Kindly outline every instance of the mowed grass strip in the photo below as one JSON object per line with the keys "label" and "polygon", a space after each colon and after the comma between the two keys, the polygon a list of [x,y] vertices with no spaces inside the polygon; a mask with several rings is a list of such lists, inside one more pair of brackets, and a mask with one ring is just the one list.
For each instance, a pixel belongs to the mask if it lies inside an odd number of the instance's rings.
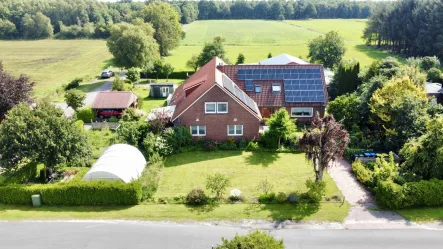
{"label": "mowed grass strip", "polygon": [[0,41],[0,58],[3,62],[5,69],[16,76],[21,74],[25,74],[38,84],[34,87],[34,92],[37,97],[41,97],[53,92],[55,89],[77,77],[84,77],[88,79],[93,78],[109,65],[112,57],[107,48],[106,41],[102,40],[40,40],[36,41]]}
{"label": "mowed grass strip", "polygon": [[[225,151],[216,151],[214,152],[195,152],[183,153],[167,158],[158,189],[154,197],[174,197],[187,194],[192,188],[199,187],[205,190],[205,184],[207,176],[216,173],[221,173],[227,175],[231,180],[231,185],[228,189],[227,193],[228,195],[230,190],[235,188],[240,189],[245,197],[249,198],[258,197],[262,192],[256,188],[260,181],[267,179],[274,187],[272,191],[289,193],[295,191],[302,193],[307,190],[305,183],[307,179],[314,179],[314,175],[313,168],[307,162],[303,154],[259,152]],[[337,195],[342,195],[329,175],[325,172],[325,180],[327,184],[327,189],[326,196]]]}
{"label": "mowed grass strip", "polygon": [[408,220],[416,222],[426,222],[439,221],[443,221],[443,207],[423,207],[421,208],[415,208],[399,210],[395,211],[398,213]]}
{"label": "mowed grass strip", "polygon": [[37,208],[29,206],[0,205],[0,220],[7,220],[11,221],[24,220],[56,220],[91,219],[100,220],[107,219],[130,220],[155,220],[187,221],[194,220],[198,221],[205,220],[230,220],[234,221],[244,219],[290,220],[313,221],[343,221],[348,214],[349,204],[331,203],[321,203],[319,207],[312,205],[269,204],[222,204],[217,206],[207,207],[192,207],[184,205],[174,204],[170,205],[156,204],[145,204],[126,207],[122,206],[104,207],[49,207],[45,206]]}

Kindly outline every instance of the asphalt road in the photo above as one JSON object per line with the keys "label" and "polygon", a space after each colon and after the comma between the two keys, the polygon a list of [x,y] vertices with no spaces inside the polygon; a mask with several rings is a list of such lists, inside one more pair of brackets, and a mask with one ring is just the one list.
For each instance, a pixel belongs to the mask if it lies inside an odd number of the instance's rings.
{"label": "asphalt road", "polygon": [[[245,234],[250,230],[238,227],[219,226],[200,224],[180,224],[120,221],[77,221],[73,222],[0,222],[0,248],[15,249],[41,248],[48,249],[96,249],[100,248],[113,249],[136,249],[140,248],[147,249],[198,249],[202,248],[208,249],[220,242],[222,237],[232,238],[236,233]],[[315,229],[282,229],[269,231],[273,236],[284,239],[286,248],[305,249],[323,248],[334,249],[388,249],[399,248],[404,249],[421,248],[425,249],[442,248],[443,240],[443,232],[434,230],[415,230],[411,229],[397,230],[337,230]]]}

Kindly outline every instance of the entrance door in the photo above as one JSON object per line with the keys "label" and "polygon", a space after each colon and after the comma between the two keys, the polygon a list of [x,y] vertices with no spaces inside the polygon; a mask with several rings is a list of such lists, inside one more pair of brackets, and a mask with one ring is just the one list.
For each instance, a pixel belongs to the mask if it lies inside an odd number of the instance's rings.
{"label": "entrance door", "polygon": [[167,97],[169,94],[169,87],[162,87],[161,89],[162,95],[163,97]]}

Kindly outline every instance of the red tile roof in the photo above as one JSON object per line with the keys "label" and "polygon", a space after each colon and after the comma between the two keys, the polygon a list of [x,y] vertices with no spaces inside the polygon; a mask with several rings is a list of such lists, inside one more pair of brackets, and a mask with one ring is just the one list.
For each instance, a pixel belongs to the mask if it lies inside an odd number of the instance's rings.
{"label": "red tile roof", "polygon": [[[290,63],[292,64],[280,65],[257,65],[253,64],[249,65],[221,65],[216,67],[221,71],[227,75],[238,87],[244,91],[256,102],[259,107],[275,107],[292,106],[297,104],[295,103],[289,103],[285,101],[284,88],[283,84],[283,80],[254,80],[254,85],[260,85],[262,89],[261,93],[255,93],[255,91],[246,91],[246,86],[245,80],[238,80],[238,69],[283,69],[288,68],[292,69],[301,68],[320,68],[323,73],[323,66],[315,64],[309,64],[303,65]],[[281,88],[281,93],[279,94],[272,93],[272,84],[280,84]],[[326,89],[325,80],[322,72],[322,76],[324,89]],[[327,96],[324,97],[327,99]]]}
{"label": "red tile roof", "polygon": [[129,107],[135,102],[137,101],[137,97],[134,93],[127,91],[121,91],[117,92],[99,92],[96,96],[92,105],[92,109],[125,109]]}

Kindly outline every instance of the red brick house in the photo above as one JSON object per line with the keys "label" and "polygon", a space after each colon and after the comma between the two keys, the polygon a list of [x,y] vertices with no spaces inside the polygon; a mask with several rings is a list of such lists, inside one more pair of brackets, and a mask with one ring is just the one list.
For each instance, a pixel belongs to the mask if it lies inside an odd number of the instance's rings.
{"label": "red brick house", "polygon": [[174,124],[188,126],[193,137],[205,137],[221,141],[231,137],[237,138],[242,137],[249,139],[258,138],[260,127],[264,123],[263,118],[269,117],[273,112],[283,107],[287,109],[291,116],[303,122],[309,122],[317,113],[322,116],[324,115],[327,97],[325,80],[322,65],[306,64],[302,65],[293,62],[283,65],[228,65],[218,58],[214,58],[195,73],[175,90],[169,105],[175,107],[171,120]]}

